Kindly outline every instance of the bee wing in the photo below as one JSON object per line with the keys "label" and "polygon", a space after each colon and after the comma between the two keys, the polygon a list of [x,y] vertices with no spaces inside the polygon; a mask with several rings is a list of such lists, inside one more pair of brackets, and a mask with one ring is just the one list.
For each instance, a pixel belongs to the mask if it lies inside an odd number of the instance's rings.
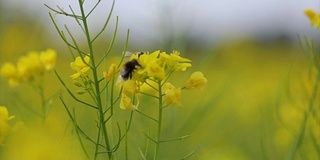
{"label": "bee wing", "polygon": [[143,51],[141,51],[133,52],[127,51],[124,53],[122,54],[125,54],[125,57],[129,57],[133,55],[134,54],[138,54],[139,56],[147,52]]}
{"label": "bee wing", "polygon": [[125,56],[125,57],[129,57],[134,54],[134,53],[127,51],[123,53]]}

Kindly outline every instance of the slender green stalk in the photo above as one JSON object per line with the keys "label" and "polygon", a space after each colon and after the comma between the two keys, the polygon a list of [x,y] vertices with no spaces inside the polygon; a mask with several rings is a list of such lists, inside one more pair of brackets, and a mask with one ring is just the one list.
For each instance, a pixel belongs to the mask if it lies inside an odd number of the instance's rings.
{"label": "slender green stalk", "polygon": [[[128,130],[125,135],[125,148],[124,146],[125,150],[125,160],[128,160]],[[127,126],[127,123],[124,124]]]}
{"label": "slender green stalk", "polygon": [[89,49],[91,59],[93,79],[94,79],[96,96],[96,100],[98,108],[99,116],[99,123],[101,124],[103,136],[105,141],[105,145],[107,150],[108,158],[110,159],[112,158],[112,154],[111,149],[109,142],[107,130],[105,123],[104,117],[104,113],[102,105],[101,97],[100,93],[99,80],[97,72],[98,72],[96,66],[94,57],[94,53],[91,39],[90,34],[90,32],[88,27],[87,18],[84,11],[83,4],[81,0],[79,0],[79,5],[81,13],[84,29],[85,29],[86,37]]}
{"label": "slender green stalk", "polygon": [[162,85],[160,79],[158,82],[159,101],[158,104],[158,123],[157,130],[156,145],[155,149],[154,160],[157,160],[159,155],[160,147],[161,130],[162,120],[162,109],[163,111],[162,104],[163,106],[162,98],[163,94],[162,96]]}
{"label": "slender green stalk", "polygon": [[47,116],[46,102],[43,88],[40,84],[39,88],[39,92],[41,99],[42,114],[43,115],[42,119],[43,117],[43,124]]}
{"label": "slender green stalk", "polygon": [[98,128],[99,128],[97,134],[98,134],[97,137],[95,151],[94,160],[98,159],[97,158],[99,146],[100,141],[101,129],[101,123]]}

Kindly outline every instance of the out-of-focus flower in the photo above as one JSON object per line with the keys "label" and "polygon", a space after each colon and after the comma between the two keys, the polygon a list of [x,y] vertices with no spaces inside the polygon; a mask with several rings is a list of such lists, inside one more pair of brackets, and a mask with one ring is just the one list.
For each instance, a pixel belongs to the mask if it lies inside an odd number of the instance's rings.
{"label": "out-of-focus flower", "polygon": [[112,63],[109,68],[108,72],[103,72],[103,74],[104,78],[108,81],[114,76],[117,71],[117,67],[116,64]]}
{"label": "out-of-focus flower", "polygon": [[37,76],[41,74],[43,70],[43,66],[40,61],[39,54],[38,52],[32,51],[25,56],[20,57],[20,58],[17,63],[17,66],[18,72],[23,79],[28,81],[31,80],[32,80]]}
{"label": "out-of-focus flower", "polygon": [[46,69],[44,70],[51,71],[53,69],[56,63],[56,60],[57,54],[55,50],[49,48],[49,49],[46,50],[41,52],[40,55],[40,61],[44,67]]}
{"label": "out-of-focus flower", "polygon": [[122,93],[121,99],[120,102],[120,108],[124,110],[129,110],[133,111],[138,109],[137,108],[139,104],[139,100],[137,98],[137,103],[138,104],[134,105],[132,103],[131,97],[130,99],[126,94]]}
{"label": "out-of-focus flower", "polygon": [[173,85],[169,83],[165,83],[163,87],[163,93],[165,94],[164,97],[165,102],[170,105],[181,105],[180,100],[181,94],[181,90],[180,88],[176,89]]}
{"label": "out-of-focus flower", "polygon": [[315,28],[320,29],[320,13],[317,13],[315,12],[311,9],[306,9],[304,12],[308,17],[310,20],[310,24],[315,27]]}
{"label": "out-of-focus flower", "polygon": [[0,71],[1,76],[2,76],[8,79],[8,82],[11,87],[17,86],[20,82],[20,79],[18,71],[14,64],[10,63],[4,63],[1,68]]}
{"label": "out-of-focus flower", "polygon": [[9,113],[6,107],[4,106],[0,106],[0,145],[2,144],[5,139],[6,136],[11,132],[11,128],[12,128],[8,123],[8,121],[14,118],[14,116],[9,116]]}
{"label": "out-of-focus flower", "polygon": [[75,79],[81,76],[86,74],[89,70],[91,68],[87,65],[90,61],[90,57],[86,56],[82,59],[80,56],[76,57],[75,61],[70,63],[70,67],[74,70],[78,72],[70,76],[73,79]]}
{"label": "out-of-focus flower", "polygon": [[53,69],[55,65],[56,59],[56,51],[52,49],[48,49],[46,50],[41,52],[41,53],[34,51],[28,52],[26,56],[21,56],[15,65],[12,63],[5,63],[1,68],[1,76],[2,76],[8,79],[9,85],[13,87],[14,86],[18,85],[20,82],[25,81],[33,81],[35,80],[42,75],[43,75],[44,71],[49,71]]}
{"label": "out-of-focus flower", "polygon": [[185,89],[201,89],[206,85],[207,81],[207,80],[204,76],[202,72],[198,71],[196,73],[195,71],[185,83],[184,86]]}
{"label": "out-of-focus flower", "polygon": [[191,64],[191,60],[179,56],[180,54],[180,52],[175,50],[170,54],[166,54],[168,53],[163,52],[160,54],[160,58],[161,62],[165,64],[170,70],[175,71],[185,71],[187,68],[192,66]]}

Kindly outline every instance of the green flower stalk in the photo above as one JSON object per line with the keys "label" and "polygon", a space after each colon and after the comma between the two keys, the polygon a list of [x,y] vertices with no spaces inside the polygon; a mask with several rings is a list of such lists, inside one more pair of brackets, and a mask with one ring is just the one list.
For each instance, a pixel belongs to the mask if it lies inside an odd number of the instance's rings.
{"label": "green flower stalk", "polygon": [[[113,68],[108,73],[104,73],[104,78],[99,76],[101,76],[100,69],[105,61],[111,50],[116,36],[118,22],[117,18],[114,35],[108,49],[105,52],[101,59],[97,59],[95,48],[93,47],[96,40],[103,32],[106,28],[110,19],[114,5],[114,0],[113,2],[108,16],[100,32],[94,35],[90,31],[88,19],[101,1],[96,1],[96,4],[88,12],[84,10],[85,1],[79,0],[78,3],[79,12],[77,15],[70,5],[70,14],[59,7],[55,9],[45,5],[56,14],[60,14],[69,17],[74,18],[76,22],[82,30],[85,36],[87,45],[86,46],[88,51],[84,51],[80,46],[67,26],[64,27],[71,40],[67,39],[65,33],[60,29],[51,13],[50,14],[53,23],[62,39],[69,48],[74,59],[70,64],[71,70],[77,71],[69,77],[72,78],[75,85],[81,89],[75,92],[79,95],[89,94],[94,104],[92,104],[83,100],[75,95],[73,91],[69,89],[64,81],[56,71],[56,74],[60,81],[66,89],[70,96],[76,101],[95,110],[98,116],[96,122],[97,122],[96,129],[97,139],[93,140],[94,138],[88,136],[86,132],[79,126],[79,122],[76,122],[75,115],[71,114],[68,114],[73,121],[77,132],[82,133],[83,137],[79,137],[81,142],[81,138],[89,139],[93,144],[95,149],[92,157],[95,159],[102,155],[106,155],[110,160],[114,155],[114,153],[119,147],[121,139],[113,146],[112,145],[113,140],[111,140],[110,133],[113,130],[106,127],[111,125],[111,121],[109,121],[113,115],[114,107],[113,107],[120,97],[120,93],[117,99],[115,98],[113,78],[111,78],[114,73],[111,73]],[[71,113],[69,108],[62,98],[60,98],[68,113]],[[103,85],[103,79],[109,80]],[[87,153],[86,148],[82,145],[85,153]],[[120,130],[119,128],[119,137],[122,137]],[[76,56],[73,52],[77,52]]]}

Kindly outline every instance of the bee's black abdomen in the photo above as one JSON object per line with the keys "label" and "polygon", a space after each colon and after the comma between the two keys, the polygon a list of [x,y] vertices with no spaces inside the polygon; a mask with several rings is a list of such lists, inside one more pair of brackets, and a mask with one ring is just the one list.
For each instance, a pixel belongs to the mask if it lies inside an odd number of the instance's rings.
{"label": "bee's black abdomen", "polygon": [[126,62],[123,66],[123,68],[120,73],[122,79],[125,80],[132,79],[133,73],[136,68],[136,66],[141,66],[138,62],[138,60],[134,59],[133,60]]}

